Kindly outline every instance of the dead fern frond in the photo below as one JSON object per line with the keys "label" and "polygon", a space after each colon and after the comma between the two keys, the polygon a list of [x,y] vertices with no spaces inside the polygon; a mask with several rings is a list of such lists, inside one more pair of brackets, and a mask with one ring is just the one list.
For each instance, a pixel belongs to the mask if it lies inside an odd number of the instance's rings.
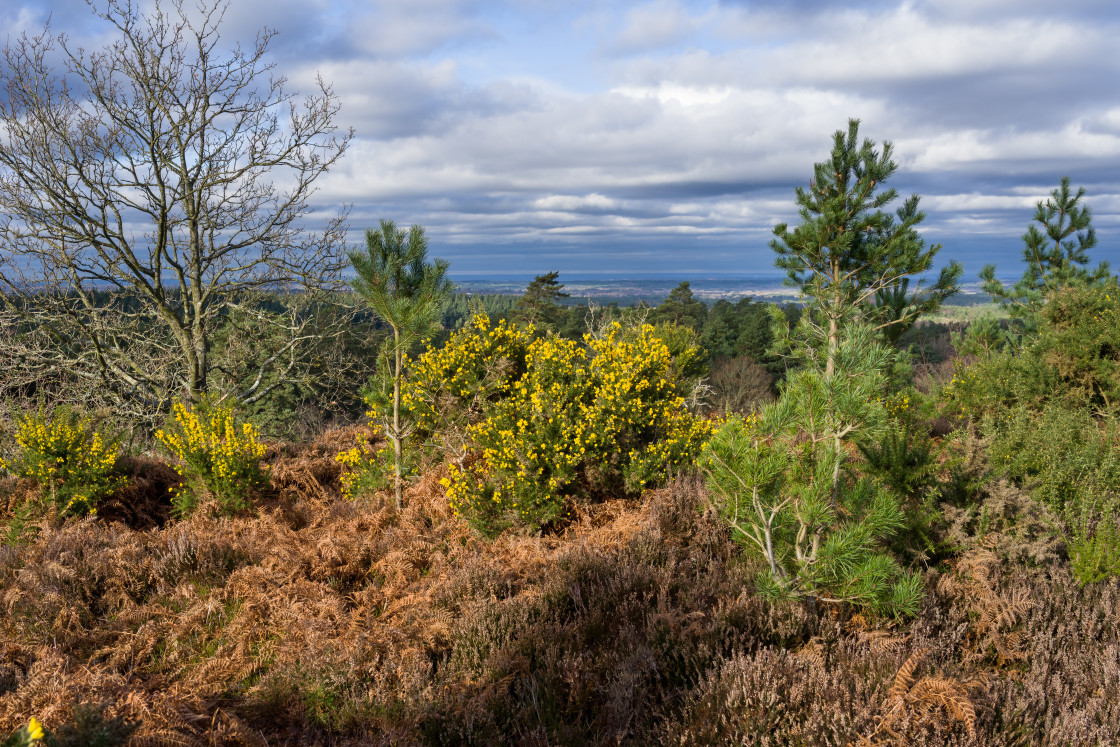
{"label": "dead fern frond", "polygon": [[906,696],[915,683],[915,671],[923,662],[927,653],[926,649],[920,648],[910,654],[904,662],[897,673],[893,684],[888,694],[886,705],[887,711],[893,711],[904,702]]}
{"label": "dead fern frond", "polygon": [[976,713],[975,708],[964,685],[956,679],[943,677],[924,677],[913,686],[906,697],[906,704],[909,711],[919,719],[926,721],[938,718],[942,712],[954,721],[964,724],[970,737],[975,737]]}
{"label": "dead fern frond", "polygon": [[128,741],[128,747],[206,747],[202,741],[172,730],[159,730],[134,736]]}

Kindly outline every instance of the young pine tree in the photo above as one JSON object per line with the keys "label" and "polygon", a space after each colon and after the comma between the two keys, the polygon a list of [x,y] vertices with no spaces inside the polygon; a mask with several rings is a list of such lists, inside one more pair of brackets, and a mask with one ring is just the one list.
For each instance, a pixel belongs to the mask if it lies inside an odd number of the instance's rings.
{"label": "young pine tree", "polygon": [[984,291],[1008,308],[1013,317],[1024,319],[1031,327],[1037,322],[1041,309],[1059,289],[1076,285],[1094,285],[1110,280],[1111,272],[1108,262],[1101,262],[1095,270],[1090,271],[1088,252],[1097,242],[1089,208],[1081,204],[1086,192],[1084,187],[1072,192],[1069,177],[1063,177],[1058,188],[1052,191],[1049,200],[1037,202],[1033,222],[1022,237],[1024,243],[1023,258],[1027,266],[1021,279],[1009,289],[995,277],[995,264],[986,265],[980,273]]}
{"label": "young pine tree", "polygon": [[375,314],[391,328],[392,334],[382,349],[382,361],[392,385],[391,411],[384,414],[384,430],[393,448],[394,470],[394,500],[399,509],[402,498],[402,481],[403,441],[412,431],[401,419],[401,394],[406,352],[412,343],[435,326],[443,306],[451,296],[454,286],[446,276],[449,263],[441,259],[427,260],[427,243],[422,226],[414,225],[408,230],[398,229],[393,221],[381,220],[379,230],[366,229],[366,252],[352,251],[348,256],[358,276],[351,282],[358,294],[368,303]]}
{"label": "young pine tree", "polygon": [[800,287],[807,306],[792,331],[782,313],[775,313],[776,346],[801,365],[786,377],[778,403],[765,407],[750,428],[733,420],[710,442],[708,475],[713,494],[736,534],[762,551],[769,567],[759,586],[765,593],[817,601],[854,604],[893,614],[914,614],[922,593],[916,575],[904,573],[885,548],[885,541],[905,525],[899,500],[868,480],[848,477],[843,469],[850,439],[880,435],[886,419],[882,399],[896,355],[885,342],[956,290],[962,268],[955,261],[943,269],[934,285],[909,292],[911,278],[928,271],[940,246],[927,246],[915,228],[924,218],[914,194],[892,215],[882,210],[898,196],[881,185],[896,171],[888,142],[879,154],[870,140],[858,141],[858,120],[851,120],[847,133],[836,131],[830,160],[816,165],[809,189],[796,189],[802,223],[791,231],[785,223],[775,226],[772,246],[791,283]]}
{"label": "young pine tree", "polygon": [[[885,141],[881,154],[869,138],[859,142],[858,120],[852,119],[847,131],[836,130],[830,159],[816,164],[808,189],[796,188],[801,223],[791,231],[785,222],[776,226],[771,247],[777,255],[775,265],[787,271],[787,282],[798,287],[808,300],[805,329],[820,338],[824,352],[826,376],[832,376],[842,326],[858,318],[880,331],[911,324],[920,315],[937,309],[946,296],[956,292],[963,269],[956,261],[946,265],[934,284],[924,287],[921,279],[907,296],[909,278],[928,272],[941,245],[927,245],[916,229],[925,216],[918,208],[920,197],[914,193],[893,215],[883,210],[898,197],[895,190],[882,188],[898,167],[891,158],[893,145]],[[884,301],[900,288],[903,296],[888,305]]]}
{"label": "young pine tree", "polygon": [[855,437],[880,434],[887,416],[880,398],[891,353],[868,326],[843,328],[834,358],[840,375],[826,377],[822,368],[807,366],[792,372],[783,384],[781,398],[746,420],[733,418],[712,438],[702,462],[716,506],[738,539],[762,556],[768,566],[757,584],[764,596],[866,607],[878,613],[899,616],[915,614],[922,595],[919,578],[903,571],[883,545],[905,525],[903,510],[897,498],[868,479],[840,481],[841,467],[849,457],[843,441]]}

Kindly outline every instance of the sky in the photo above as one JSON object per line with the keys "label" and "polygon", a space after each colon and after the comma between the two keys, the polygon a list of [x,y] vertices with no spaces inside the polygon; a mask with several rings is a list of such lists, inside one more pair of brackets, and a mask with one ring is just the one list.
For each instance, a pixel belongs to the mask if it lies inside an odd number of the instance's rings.
{"label": "sky", "polygon": [[[814,163],[827,158],[833,132],[860,118],[862,136],[893,143],[898,170],[889,183],[903,195],[921,193],[926,241],[943,245],[938,261],[961,260],[970,282],[989,260],[1008,278],[1021,273],[1021,240],[1034,208],[1066,176],[1085,190],[1100,242],[1091,257],[1120,265],[1120,2],[1116,0],[864,0],[761,0],[613,2],[586,0],[234,0],[223,23],[226,40],[249,42],[263,25],[275,30],[270,57],[292,89],[312,92],[317,74],[330,83],[341,104],[338,123],[356,132],[345,158],[322,180],[311,205],[320,217],[349,204],[352,242],[382,218],[425,226],[432,255],[449,259],[454,277],[533,275],[558,269],[563,275],[747,275],[772,270],[771,232],[776,223],[798,221],[793,189],[807,185]],[[4,0],[0,17],[9,39],[45,26],[93,49],[111,38],[81,0]]]}

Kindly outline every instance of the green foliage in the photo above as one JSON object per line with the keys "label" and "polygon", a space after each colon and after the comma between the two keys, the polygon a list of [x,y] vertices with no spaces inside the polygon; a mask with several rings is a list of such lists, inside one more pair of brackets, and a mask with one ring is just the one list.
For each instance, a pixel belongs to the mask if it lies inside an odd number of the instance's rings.
{"label": "green foliage", "polygon": [[445,330],[456,330],[470,323],[471,319],[478,313],[484,313],[494,320],[512,318],[519,297],[513,295],[496,293],[488,294],[461,292],[451,294],[441,316],[441,323]]}
{"label": "green foliage", "polygon": [[[335,460],[341,467],[340,482],[342,497],[350,501],[362,495],[370,495],[392,486],[394,477],[392,460],[388,445],[375,449],[369,439],[359,435],[354,446],[336,454]],[[412,475],[412,464],[402,471],[405,478]],[[371,419],[371,423],[376,424],[376,419]]]}
{"label": "green foliage", "polygon": [[1035,499],[1060,512],[1095,503],[1100,496],[1112,493],[1120,495],[1120,422],[1114,416],[1100,422],[1084,411],[1052,405],[1039,413],[1019,406],[1000,419],[988,418],[982,428],[989,441],[988,450],[991,472],[1026,486]]}
{"label": "green foliage", "polygon": [[98,502],[122,485],[123,479],[116,471],[117,444],[105,441],[102,436],[92,425],[91,418],[83,418],[74,410],[59,406],[48,415],[42,410],[19,417],[16,438],[18,453],[12,465],[0,459],[0,471],[10,471],[21,477],[31,478],[40,486],[44,497],[60,514],[78,516],[96,512]]}
{"label": "green foliage", "polygon": [[940,468],[938,454],[925,426],[926,419],[933,410],[933,404],[912,388],[895,393],[885,401],[888,418],[887,424],[877,437],[861,439],[856,444],[864,460],[860,469],[902,501],[905,526],[890,546],[901,555],[927,561],[929,555],[941,555],[950,549],[938,535],[942,519],[939,504],[943,492],[936,476]]}
{"label": "green foliage", "polygon": [[1038,335],[1021,352],[1011,348],[981,356],[970,365],[958,359],[956,375],[944,393],[947,403],[960,414],[976,419],[989,415],[997,417],[1009,409],[1020,406],[1039,411],[1054,403],[1071,410],[1084,409],[1101,413],[1114,411],[1120,400],[1120,287],[1111,282],[1087,286],[1074,286],[1056,291],[1040,312]]}
{"label": "green foliage", "polygon": [[15,508],[0,537],[3,545],[14,546],[26,544],[34,539],[40,530],[39,525],[32,523],[36,508],[30,503],[23,503]]}
{"label": "green foliage", "polygon": [[1021,336],[1010,329],[1006,324],[993,313],[985,313],[973,319],[963,331],[950,333],[950,342],[958,355],[977,357],[987,356],[1010,347],[1020,347]]}
{"label": "green foliage", "polygon": [[859,141],[857,120],[852,119],[846,132],[837,130],[830,159],[816,165],[808,189],[795,189],[801,223],[792,232],[784,222],[775,226],[771,247],[777,255],[775,264],[787,272],[787,280],[809,299],[808,310],[814,324],[801,327],[827,342],[827,355],[830,361],[838,343],[839,328],[848,321],[861,317],[880,330],[908,327],[921,314],[936,310],[947,296],[955,292],[963,268],[954,261],[942,269],[936,282],[923,289],[921,281],[908,296],[909,277],[928,272],[941,245],[927,246],[916,228],[926,217],[918,208],[919,196],[914,194],[892,215],[882,210],[897,198],[896,190],[881,188],[897,169],[889,141],[878,153],[872,140]]}
{"label": "green foliage", "polygon": [[433,442],[437,449],[459,464],[474,447],[469,429],[485,418],[495,403],[511,396],[514,387],[526,373],[528,352],[535,336],[535,327],[507,323],[503,320],[494,324],[488,316],[480,313],[474,316],[469,325],[454,334],[443,346],[430,348],[416,362],[402,395],[403,403],[417,427],[416,435],[419,440]]}
{"label": "green foliage", "polygon": [[427,260],[427,243],[423,227],[414,224],[409,231],[398,229],[392,221],[382,220],[378,230],[366,229],[366,253],[350,252],[349,257],[357,275],[352,284],[358,294],[368,303],[375,314],[392,328],[392,335],[383,347],[382,360],[386,376],[392,383],[391,405],[382,415],[382,430],[392,445],[395,502],[400,508],[405,468],[403,446],[413,427],[401,421],[401,386],[405,377],[405,361],[408,349],[415,340],[434,330],[442,308],[455,288],[446,275],[449,263],[441,259]]}
{"label": "green foliage", "polygon": [[712,438],[704,463],[716,505],[737,536],[765,558],[769,570],[759,578],[759,590],[768,595],[859,605],[880,614],[915,615],[922,595],[917,577],[904,573],[884,547],[904,526],[904,515],[898,499],[869,479],[848,479],[842,468],[848,454],[844,441],[856,437],[874,438],[883,434],[888,415],[881,399],[893,353],[876,340],[870,327],[846,327],[831,360],[835,367],[830,373],[818,357],[802,351],[805,366],[792,372],[781,387],[781,398],[747,421],[734,417]]}
{"label": "green foliage", "polygon": [[992,474],[1006,478],[1022,486],[1031,496],[1063,517],[1069,528],[1070,555],[1075,573],[1084,582],[1099,580],[1110,575],[1120,575],[1120,564],[1115,545],[1117,508],[1120,504],[1120,420],[1115,416],[1097,420],[1085,410],[1052,405],[1039,413],[1020,406],[999,419],[988,418],[984,423]]}
{"label": "green foliage", "polygon": [[[492,535],[512,525],[535,529],[561,517],[569,500],[590,501],[601,495],[635,494],[693,463],[712,427],[689,413],[685,405],[696,361],[704,357],[695,342],[684,346],[681,330],[673,326],[626,328],[616,322],[603,337],[586,337],[584,345],[553,335],[533,340],[520,354],[532,331],[500,326],[490,331],[488,319],[476,319],[473,333],[452,338],[444,350],[422,357],[408,401],[418,408],[418,419],[432,422],[444,443],[460,436],[465,423],[471,456],[452,450],[451,476],[444,481],[452,507],[483,533]],[[456,376],[440,382],[434,373],[454,364]],[[487,352],[492,345],[506,354],[494,359]],[[459,431],[448,437],[445,422]]]}
{"label": "green foliage", "polygon": [[1037,202],[1033,222],[1022,238],[1024,242],[1023,257],[1026,268],[1022,277],[1011,289],[995,278],[995,265],[986,265],[981,272],[984,291],[1010,309],[1012,315],[1031,323],[1054,293],[1065,287],[1093,285],[1109,280],[1111,273],[1108,263],[1104,262],[1090,272],[1088,252],[1097,242],[1089,208],[1080,204],[1086,192],[1083,187],[1073,193],[1069,177],[1063,177],[1058,188],[1053,191],[1049,200]]}
{"label": "green foliage", "polygon": [[53,732],[45,735],[44,743],[49,747],[122,747],[129,743],[129,739],[140,724],[128,722],[119,717],[107,718],[104,713],[104,706],[78,703],[74,706],[72,721],[59,727]]}
{"label": "green foliage", "polygon": [[564,284],[558,282],[559,271],[553,271],[542,275],[538,275],[528,285],[523,295],[516,300],[515,315],[518,321],[535,325],[544,330],[556,330],[564,315],[564,311],[557,303],[557,299],[567,298],[571,295],[563,291]]}
{"label": "green foliage", "polygon": [[427,240],[422,226],[414,225],[408,230],[398,229],[392,220],[382,220],[378,230],[366,229],[366,252],[349,252],[350,260],[357,274],[352,284],[356,292],[366,301],[377,316],[391,327],[399,338],[397,345],[405,345],[431,329],[454,287],[446,275],[449,264],[446,260],[436,259],[429,262],[427,258]]}
{"label": "green foliage", "polygon": [[1071,566],[1074,575],[1082,585],[1104,581],[1113,578],[1120,578],[1120,499],[1113,495],[1096,510],[1085,510],[1082,515],[1074,518],[1074,532],[1070,548]]}
{"label": "green foliage", "polygon": [[[239,397],[245,414],[269,439],[305,441],[313,440],[334,418],[347,422],[361,416],[363,408],[360,392],[376,362],[376,353],[386,334],[371,315],[354,310],[349,293],[328,299],[304,297],[300,294],[277,294],[263,298],[259,306],[232,311],[214,333],[213,353],[215,361],[214,390]],[[274,327],[281,317],[302,328],[304,352],[299,358],[285,357],[286,340]],[[287,362],[285,366],[264,365],[274,355]],[[258,380],[256,373],[265,372]]]}
{"label": "green foliage", "polygon": [[0,742],[0,747],[31,747],[44,738],[45,733],[42,726],[38,720],[32,717],[27,725],[20,728],[7,737],[3,742]]}
{"label": "green foliage", "polygon": [[175,468],[183,481],[172,497],[176,512],[181,516],[187,516],[195,510],[204,496],[214,497],[223,513],[232,514],[250,507],[250,498],[266,481],[260,462],[266,449],[259,441],[259,430],[249,423],[240,421],[231,404],[213,404],[205,402],[191,408],[179,402],[174,406],[171,419],[166,428],[156,432],[156,437],[177,461]]}
{"label": "green foliage", "polygon": [[882,545],[903,527],[903,515],[897,500],[865,478],[832,489],[832,467],[840,457],[835,452],[813,458],[810,448],[798,447],[795,438],[781,437],[777,408],[766,408],[758,419],[733,417],[712,437],[703,462],[718,510],[730,526],[735,537],[765,559],[769,569],[758,578],[758,590],[767,597],[805,599],[831,603],[850,603],[880,614],[915,615],[922,596],[918,576],[904,573]]}
{"label": "green foliage", "polygon": [[653,309],[650,315],[650,322],[655,323],[665,322],[690,327],[698,332],[703,328],[707,313],[707,309],[703,302],[695,298],[688,281],[682,281],[669,295],[662,303]]}
{"label": "green foliage", "polygon": [[905,497],[920,496],[931,483],[936,466],[932,459],[932,448],[928,439],[914,434],[911,424],[891,426],[877,441],[859,443],[858,447],[866,462],[866,470],[878,479],[894,494]]}

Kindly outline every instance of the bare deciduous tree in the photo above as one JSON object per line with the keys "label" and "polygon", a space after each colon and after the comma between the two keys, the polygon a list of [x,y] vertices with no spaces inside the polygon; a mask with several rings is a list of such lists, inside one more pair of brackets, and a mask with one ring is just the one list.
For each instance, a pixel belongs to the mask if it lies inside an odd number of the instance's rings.
{"label": "bare deciduous tree", "polygon": [[[0,291],[0,363],[30,381],[60,376],[135,414],[155,414],[181,395],[194,399],[222,384],[243,401],[255,401],[279,384],[312,369],[327,331],[313,319],[318,295],[342,286],[345,210],[314,234],[304,227],[316,181],[343,155],[353,134],[337,127],[338,98],[321,79],[313,96],[298,97],[274,74],[265,54],[275,32],[263,29],[251,47],[223,48],[220,27],[228,3],[217,1],[192,9],[175,0],[143,15],[130,0],[111,0],[93,11],[117,30],[115,42],[89,53],[47,29],[37,36],[24,36],[4,49],[0,79]],[[256,329],[261,349],[236,361],[215,354],[211,347],[231,324]]]}

